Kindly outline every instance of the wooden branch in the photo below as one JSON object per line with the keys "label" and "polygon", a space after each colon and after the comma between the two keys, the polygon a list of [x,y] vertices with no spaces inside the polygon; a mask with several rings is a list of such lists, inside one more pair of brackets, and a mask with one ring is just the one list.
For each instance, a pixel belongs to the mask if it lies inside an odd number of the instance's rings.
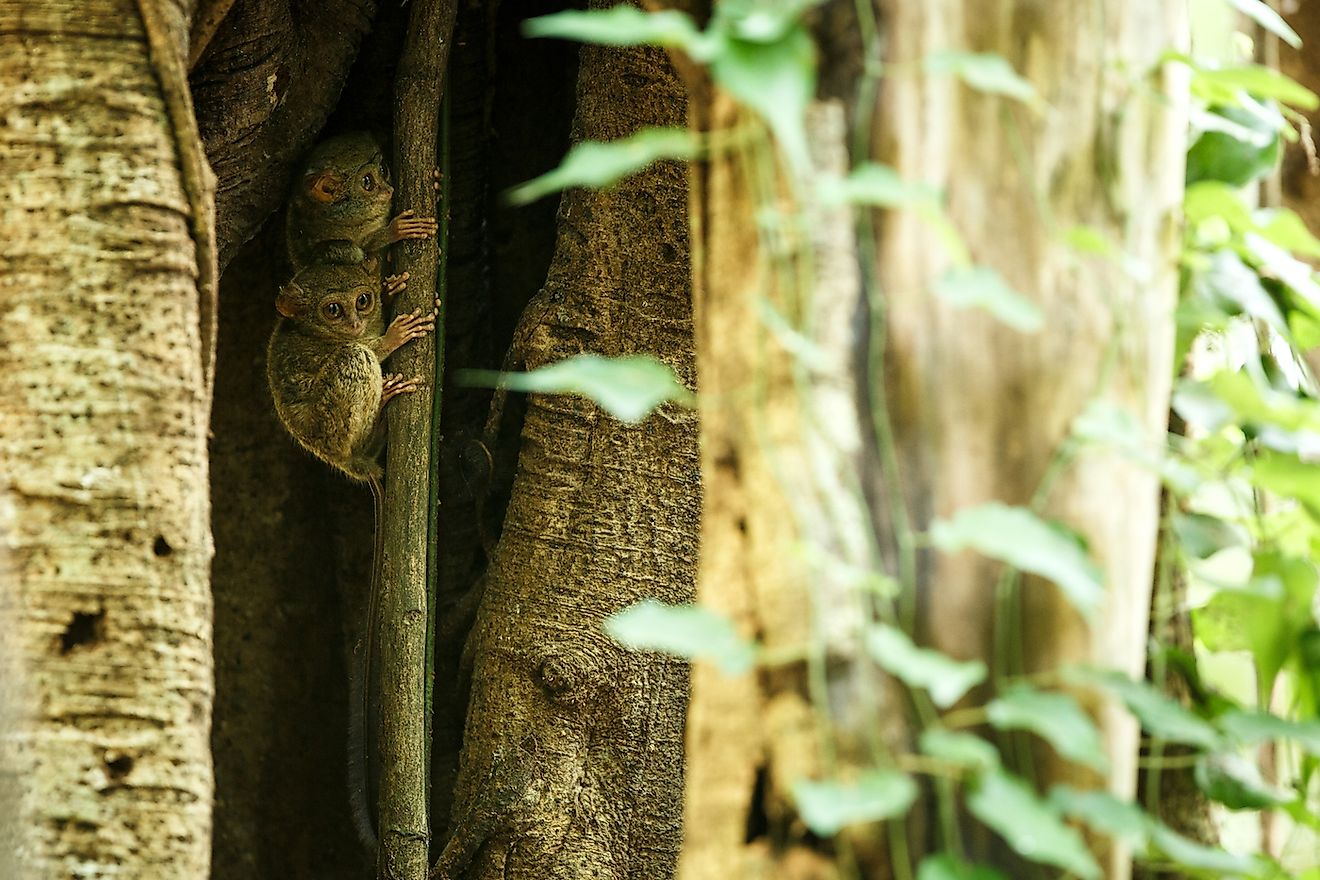
{"label": "wooden branch", "polygon": [[199,303],[200,342],[204,391],[208,412],[213,388],[218,324],[218,261],[215,234],[215,208],[216,182],[206,157],[193,107],[184,61],[184,47],[173,37],[160,0],[138,0],[138,6],[147,40],[150,62],[160,84],[163,100],[178,154],[182,186],[190,207],[189,226],[195,249]]}
{"label": "wooden branch", "polygon": [[230,10],[235,0],[205,0],[197,6],[193,19],[189,41],[189,51],[187,68],[190,72],[195,67]]}
{"label": "wooden branch", "polygon": [[[391,406],[383,529],[380,632],[382,733],[378,877],[393,880],[422,880],[427,876],[429,831],[428,820],[425,682],[427,625],[427,540],[433,395],[439,393],[440,364],[436,345],[444,340],[443,306],[434,334],[400,350],[389,369],[426,378],[429,384],[421,392],[404,396]],[[396,81],[394,158],[398,181],[396,209],[410,208],[428,216],[435,203],[435,177],[440,99],[456,12],[456,0],[414,0]],[[397,309],[431,308],[437,288],[438,249],[434,240],[402,242],[396,246],[394,272],[409,272],[410,280]]]}

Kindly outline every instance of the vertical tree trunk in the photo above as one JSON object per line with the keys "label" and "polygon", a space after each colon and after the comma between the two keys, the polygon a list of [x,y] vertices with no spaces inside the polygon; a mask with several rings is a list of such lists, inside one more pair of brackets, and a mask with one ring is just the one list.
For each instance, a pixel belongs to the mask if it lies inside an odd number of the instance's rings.
{"label": "vertical tree trunk", "polygon": [[[148,55],[138,9],[131,0],[0,5],[0,158],[7,190],[0,204],[0,293],[4,317],[0,321],[0,532],[12,556],[0,629],[27,685],[4,731],[4,767],[18,772],[24,791],[19,813],[0,820],[20,823],[28,836],[17,853],[25,871],[52,877],[206,878],[209,869],[212,783],[208,738],[212,696],[209,502],[206,451],[207,397],[203,384],[196,266],[174,135]],[[180,16],[169,29],[181,41],[188,31]]]}
{"label": "vertical tree trunk", "polygon": [[[692,597],[698,498],[695,416],[666,408],[642,426],[624,426],[582,398],[533,395],[529,402],[516,481],[469,647],[474,660],[473,689],[448,844],[441,858],[439,876],[476,878],[629,877],[662,878],[671,875],[680,837],[681,770],[686,664],[623,650],[599,629],[603,617],[646,596],[679,603]],[[612,355],[646,351],[667,361],[689,385],[692,378],[683,170],[665,163],[603,192],[570,191],[560,204],[558,245],[545,287],[525,312],[515,346],[528,369],[586,351]],[[683,123],[682,92],[662,52],[583,48],[574,136],[601,140],[625,136],[646,125]]]}
{"label": "vertical tree trunk", "polygon": [[[1026,336],[976,311],[954,309],[929,292],[949,263],[945,250],[911,214],[888,217],[880,238],[879,269],[888,305],[888,383],[902,466],[900,475],[918,530],[965,507],[994,500],[1023,505],[1037,492],[1077,415],[1092,400],[1103,399],[1127,409],[1154,439],[1163,435],[1170,388],[1179,214],[1186,123],[1178,89],[1162,89],[1174,71],[1157,67],[1160,54],[1183,43],[1183,6],[1131,0],[1043,5],[1025,0],[887,0],[889,60],[916,65],[928,53],[945,50],[1000,53],[1028,78],[1051,109],[1046,113],[971,89],[951,77],[916,74],[886,78],[879,123],[885,159],[906,178],[939,186],[975,261],[993,268],[1046,313],[1044,329]],[[1048,493],[1046,511],[1082,532],[1105,573],[1104,608],[1089,629],[1053,586],[1027,582],[1017,629],[1029,671],[1088,661],[1141,675],[1158,518],[1157,475],[1113,455],[1086,452],[1064,469]],[[959,658],[990,657],[993,627],[996,565],[969,553],[929,556],[921,573],[921,626],[931,644]],[[1133,795],[1138,729],[1127,714],[1108,704],[1098,707],[1112,769],[1107,783],[1116,793]],[[1090,226],[1130,259],[1103,259],[1074,252],[1061,237],[1078,224]],[[1127,876],[1125,857],[1115,851],[1108,863],[1109,877]],[[1057,780],[1075,773],[1070,767],[1053,766],[1044,775]]]}

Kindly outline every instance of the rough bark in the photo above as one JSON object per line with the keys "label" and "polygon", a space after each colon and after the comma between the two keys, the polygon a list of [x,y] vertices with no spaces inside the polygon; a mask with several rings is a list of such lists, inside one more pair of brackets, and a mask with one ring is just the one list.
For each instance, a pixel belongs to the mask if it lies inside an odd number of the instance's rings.
{"label": "rough bark", "polygon": [[[147,51],[139,10],[132,1],[0,4],[0,157],[8,190],[0,206],[0,298],[4,303],[0,334],[0,480],[5,500],[0,528],[12,557],[0,630],[21,661],[28,687],[3,736],[5,770],[18,773],[24,792],[17,817],[29,837],[16,852],[24,873],[65,877],[204,878],[209,870],[212,776],[208,742],[212,695],[209,507],[206,450],[207,397],[202,374],[196,263],[174,134]],[[171,34],[186,35],[182,10],[171,6]]]}
{"label": "rough bark", "polygon": [[[928,52],[952,49],[1002,54],[1032,82],[1051,110],[1045,114],[969,89],[952,78],[916,74],[886,79],[878,122],[884,158],[905,177],[940,186],[974,260],[997,270],[1046,314],[1042,332],[1025,336],[976,311],[956,310],[929,293],[933,282],[948,266],[948,255],[916,217],[889,216],[880,235],[879,271],[888,305],[888,383],[899,447],[903,487],[918,530],[965,507],[992,501],[1028,503],[1082,408],[1098,397],[1123,406],[1156,438],[1164,432],[1171,371],[1178,211],[1183,173],[1185,122],[1177,88],[1159,94],[1174,72],[1155,68],[1159,54],[1183,42],[1183,7],[1133,0],[1043,5],[1025,0],[912,2],[886,1],[889,59],[914,65]],[[1158,514],[1157,476],[1112,455],[1086,453],[1066,468],[1049,493],[1045,510],[1082,532],[1104,571],[1107,588],[1103,609],[1089,628],[1053,586],[1027,581],[1019,629],[1029,671],[1088,661],[1142,674]],[[929,643],[960,658],[990,657],[992,642],[997,565],[969,553],[925,558],[921,576],[921,627]],[[1112,767],[1107,785],[1125,798],[1134,794],[1137,728],[1114,704],[1096,705]],[[1095,228],[1136,263],[1079,256],[1060,241],[1059,232],[1081,223]],[[1125,877],[1129,869],[1121,852],[1108,857],[1109,877]],[[1055,761],[1042,775],[1057,780],[1078,774]]]}
{"label": "rough bark", "polygon": [[[646,596],[677,603],[692,598],[698,495],[694,414],[665,409],[640,426],[624,426],[579,397],[533,395],[528,402],[518,472],[471,640],[473,687],[449,840],[439,862],[439,877],[666,877],[672,873],[679,840],[683,708],[687,687],[687,666],[669,659],[624,650],[599,629],[603,617]],[[685,382],[692,383],[683,170],[664,163],[603,192],[570,191],[562,199],[555,257],[543,290],[525,312],[516,341],[522,365],[531,368],[586,351],[613,355],[645,351],[668,362]],[[626,135],[645,125],[683,123],[682,92],[661,52],[583,48],[579,75],[576,138],[608,139]]]}

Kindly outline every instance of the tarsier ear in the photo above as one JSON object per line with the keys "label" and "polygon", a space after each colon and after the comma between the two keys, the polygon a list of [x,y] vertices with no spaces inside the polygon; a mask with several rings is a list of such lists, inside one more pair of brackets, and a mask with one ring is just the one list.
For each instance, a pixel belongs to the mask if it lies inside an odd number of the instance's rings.
{"label": "tarsier ear", "polygon": [[305,182],[307,187],[308,194],[315,200],[322,203],[330,203],[335,201],[341,190],[342,182],[339,176],[336,172],[327,169],[307,178]]}
{"label": "tarsier ear", "polygon": [[290,285],[289,287],[281,288],[276,297],[275,303],[277,312],[282,316],[286,318],[297,318],[302,310],[298,306],[298,302],[292,291],[297,289]]}

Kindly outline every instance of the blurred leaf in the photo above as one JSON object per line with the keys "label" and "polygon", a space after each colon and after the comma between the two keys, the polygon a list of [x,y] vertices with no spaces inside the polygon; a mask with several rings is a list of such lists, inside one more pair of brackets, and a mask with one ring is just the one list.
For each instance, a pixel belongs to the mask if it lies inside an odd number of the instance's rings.
{"label": "blurred leaf", "polygon": [[1005,876],[993,868],[969,864],[946,852],[925,858],[920,864],[916,880],[1008,880]]}
{"label": "blurred leaf", "polygon": [[1033,85],[1017,73],[1009,62],[1001,56],[987,53],[972,53],[951,51],[929,53],[924,59],[923,66],[928,74],[950,74],[958,77],[971,87],[985,93],[1001,95],[1030,104],[1038,104],[1040,99]]}
{"label": "blurred leaf", "polygon": [[1313,235],[1304,222],[1294,211],[1286,208],[1277,208],[1259,212],[1257,231],[1262,237],[1287,251],[1309,258],[1320,258],[1320,240]]}
{"label": "blurred leaf", "polygon": [[805,136],[804,116],[807,105],[815,93],[815,47],[809,35],[802,27],[794,27],[779,40],[772,42],[757,42],[729,37],[710,60],[709,69],[714,81],[765,120],[794,167],[803,173],[810,165]]}
{"label": "blurred leaf", "polygon": [[1265,713],[1241,711],[1231,711],[1217,717],[1216,721],[1224,732],[1236,745],[1251,746],[1274,740],[1287,740],[1314,756],[1320,757],[1320,719],[1292,720]]}
{"label": "blurred leaf", "polygon": [[1300,49],[1303,45],[1300,37],[1284,20],[1280,15],[1263,0],[1225,0],[1232,6],[1240,12],[1249,17],[1263,28],[1281,39],[1295,49]]}
{"label": "blurred leaf", "polygon": [[674,10],[646,12],[629,5],[618,5],[606,9],[585,11],[566,11],[530,19],[524,23],[524,33],[529,37],[543,37],[571,39],[583,42],[614,46],[653,45],[692,49],[699,43],[700,33],[690,17],[684,13]]}
{"label": "blurred leaf", "polygon": [[527,204],[553,192],[575,186],[598,188],[607,187],[622,178],[640,171],[657,161],[667,159],[692,159],[698,152],[698,141],[687,129],[671,128],[646,128],[629,137],[609,142],[584,141],[574,146],[557,168],[510,190],[508,199],[514,204]]}
{"label": "blurred leaf", "polygon": [[876,624],[867,631],[866,644],[871,655],[880,666],[910,686],[926,689],[937,706],[945,708],[956,702],[970,689],[985,679],[987,671],[982,661],[959,662],[937,651],[916,646],[906,634],[896,628]]}
{"label": "blurred leaf", "polygon": [[750,669],[756,660],[756,648],[738,634],[728,619],[700,606],[692,605],[667,605],[649,598],[605,618],[603,626],[606,633],[625,646],[639,650],[657,651],[692,660],[711,660],[729,674],[740,674]]}
{"label": "blurred leaf", "polygon": [[1313,310],[1320,307],[1320,286],[1315,282],[1314,271],[1310,265],[1294,257],[1283,249],[1254,232],[1247,232],[1242,239],[1249,253],[1259,261],[1262,276],[1276,278],[1309,304]]}
{"label": "blurred leaf", "polygon": [[1145,462],[1154,463],[1155,457],[1152,453],[1145,429],[1131,412],[1113,401],[1101,399],[1091,401],[1072,423],[1071,432],[1077,439],[1107,447],[1122,452]]}
{"label": "blurred leaf", "polygon": [[1100,687],[1108,691],[1124,703],[1152,736],[1165,740],[1213,750],[1220,745],[1220,738],[1213,726],[1143,681],[1135,681],[1118,671],[1086,668],[1075,668],[1067,671],[1065,677],[1070,683]]}
{"label": "blurred leaf", "polygon": [[1043,520],[1024,508],[992,503],[958,511],[951,520],[937,520],[931,526],[931,539],[936,547],[947,553],[969,548],[1023,571],[1041,576],[1058,584],[1075,607],[1089,618],[1094,614],[1103,596],[1102,573],[1077,536],[1058,524]]}
{"label": "blurred leaf", "polygon": [[1262,488],[1281,496],[1295,499],[1301,503],[1313,517],[1320,519],[1320,468],[1315,463],[1303,461],[1295,455],[1263,451],[1252,461],[1252,482]]}
{"label": "blurred leaf", "polygon": [[1172,526],[1179,545],[1186,554],[1195,559],[1204,559],[1227,547],[1241,545],[1243,541],[1242,537],[1234,527],[1220,519],[1206,514],[1174,512],[1172,519]]}
{"label": "blurred leaf", "polygon": [[504,373],[474,370],[461,371],[460,379],[479,385],[498,385],[517,391],[553,394],[577,394],[592,400],[620,421],[636,424],[657,407],[669,401],[690,406],[694,397],[677,379],[669,367],[652,358],[644,356],[605,357],[593,354],[583,354],[524,373]]}
{"label": "blurred leaf", "polygon": [[942,199],[939,189],[929,184],[905,180],[891,167],[877,163],[864,163],[855,168],[846,178],[826,178],[821,181],[822,199],[828,203],[836,204],[845,202],[894,209],[917,206],[938,208]]}
{"label": "blurred leaf", "polygon": [[1064,242],[1073,249],[1081,253],[1104,257],[1114,257],[1117,252],[1114,246],[1102,231],[1094,227],[1082,225],[1078,225],[1066,230],[1063,235]]}
{"label": "blurred leaf", "polygon": [[1080,820],[1093,829],[1113,838],[1134,849],[1143,848],[1148,840],[1152,820],[1141,808],[1132,803],[1120,800],[1108,792],[1097,790],[1083,790],[1061,785],[1053,788],[1049,794],[1049,801],[1069,817]]}
{"label": "blurred leaf", "polygon": [[1320,106],[1320,99],[1310,90],[1283,74],[1266,66],[1253,64],[1214,68],[1193,64],[1192,93],[1212,105],[1225,105],[1234,103],[1239,90],[1255,98],[1274,100],[1306,110],[1312,110]]}
{"label": "blurred leaf", "polygon": [[1232,810],[1252,810],[1263,809],[1287,803],[1293,799],[1293,795],[1266,782],[1256,765],[1235,754],[1216,754],[1202,756],[1197,762],[1194,775],[1198,787],[1206,796]]}
{"label": "blurred leaf", "polygon": [[1205,383],[1184,379],[1177,382],[1172,401],[1172,408],[1184,421],[1201,429],[1210,434],[1214,434],[1234,420],[1234,413],[1231,407]]}
{"label": "blurred leaf", "polygon": [[920,736],[919,745],[922,752],[931,757],[951,763],[970,767],[980,770],[988,770],[999,766],[1000,762],[999,753],[993,745],[974,734],[931,727],[923,731]]}
{"label": "blurred leaf", "polygon": [[1001,321],[1022,332],[1036,332],[1043,324],[1044,316],[1037,305],[1016,291],[994,270],[983,266],[948,269],[934,284],[934,293],[952,306],[960,308],[975,307],[985,310]]}
{"label": "blurred leaf", "polygon": [[1289,431],[1307,430],[1320,431],[1320,406],[1313,400],[1299,398],[1289,393],[1261,387],[1244,371],[1223,370],[1211,376],[1205,383],[1215,396],[1231,408],[1238,423],[1247,426],[1274,425]]}
{"label": "blurred leaf", "polygon": [[1086,880],[1099,880],[1101,873],[1078,831],[1062,822],[1057,808],[1042,800],[1022,781],[1002,771],[992,771],[983,775],[967,795],[967,807],[974,816],[1002,837],[1018,853],[1028,860],[1055,866]]}
{"label": "blurred leaf", "polygon": [[904,815],[916,798],[917,790],[915,783],[903,772],[889,770],[871,770],[863,773],[853,783],[798,781],[791,787],[800,816],[813,833],[823,837],[831,837],[844,827],[857,823],[878,821]]}
{"label": "blurred leaf", "polygon": [[1188,225],[1195,226],[1213,218],[1226,222],[1232,231],[1244,231],[1252,229],[1255,225],[1248,208],[1241,196],[1235,189],[1220,181],[1205,180],[1187,186],[1184,195],[1184,214]]}
{"label": "blurred leaf", "polygon": [[1016,686],[988,704],[986,710],[991,725],[1000,730],[1029,730],[1044,739],[1064,758],[1083,764],[1103,773],[1108,769],[1108,763],[1099,733],[1092,720],[1072,696],[1062,693],[1051,693],[1035,690],[1026,686]]}
{"label": "blurred leaf", "polygon": [[1171,860],[1181,866],[1202,871],[1216,872],[1217,877],[1236,876],[1255,876],[1263,866],[1259,859],[1231,854],[1222,849],[1206,846],[1182,836],[1160,823],[1153,823],[1151,831],[1152,843]]}
{"label": "blurred leaf", "polygon": [[1284,335],[1288,332],[1287,324],[1277,304],[1265,289],[1256,271],[1247,265],[1235,251],[1225,249],[1214,253],[1207,267],[1192,276],[1192,289],[1195,294],[1224,309],[1227,314],[1244,314],[1262,321]]}
{"label": "blurred leaf", "polygon": [[1281,150],[1281,139],[1276,130],[1258,115],[1240,107],[1220,107],[1213,111],[1242,131],[1207,130],[1201,133],[1187,152],[1186,180],[1189,184],[1204,180],[1222,181],[1232,186],[1241,187],[1268,174],[1277,163]]}

